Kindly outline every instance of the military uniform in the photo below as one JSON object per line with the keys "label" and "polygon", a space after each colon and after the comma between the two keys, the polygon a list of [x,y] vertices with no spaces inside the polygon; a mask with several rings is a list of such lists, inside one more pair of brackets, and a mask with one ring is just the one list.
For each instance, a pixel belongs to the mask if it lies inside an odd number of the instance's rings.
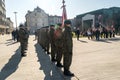
{"label": "military uniform", "polygon": [[65,27],[63,34],[63,47],[64,45],[63,50],[63,56],[64,54],[63,59],[64,71],[64,75],[69,76],[74,76],[74,74],[70,72],[70,69],[69,71],[72,61],[72,55],[73,45],[72,36],[71,25],[71,21],[67,20],[63,23],[65,24],[64,29]]}
{"label": "military uniform", "polygon": [[27,31],[23,25],[20,25],[19,36],[20,43],[21,49],[21,56],[26,56],[26,55],[25,52],[26,54],[25,50],[27,49],[28,39],[29,36]]}
{"label": "military uniform", "polygon": [[62,53],[63,49],[63,35],[61,26],[63,25],[59,24],[58,23],[58,27],[55,31],[55,44],[56,50],[57,56],[56,54],[57,65],[55,66],[59,67],[63,67],[63,65],[61,63],[62,56],[63,52]]}
{"label": "military uniform", "polygon": [[49,26],[46,27],[46,33],[45,31],[46,37],[45,44],[46,42],[45,46],[45,50],[47,51],[47,54],[51,54],[49,52],[49,42],[50,44],[49,37]]}
{"label": "military uniform", "polygon": [[49,37],[50,41],[51,49],[51,61],[54,61],[52,62],[56,61],[56,52],[55,49],[56,51],[55,47],[56,49],[55,44],[54,40],[55,42],[54,34],[55,28],[54,30],[54,25],[50,25]]}

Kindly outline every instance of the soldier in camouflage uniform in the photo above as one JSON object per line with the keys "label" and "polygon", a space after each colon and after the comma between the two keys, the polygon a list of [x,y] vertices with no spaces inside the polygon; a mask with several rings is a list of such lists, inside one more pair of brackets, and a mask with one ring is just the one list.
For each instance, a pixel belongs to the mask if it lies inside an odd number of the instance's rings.
{"label": "soldier in camouflage uniform", "polygon": [[56,61],[56,52],[55,49],[56,51],[55,46],[54,40],[55,41],[54,37],[54,33],[55,29],[54,30],[54,25],[50,25],[49,37],[50,41],[51,49],[51,61],[54,62]]}
{"label": "soldier in camouflage uniform", "polygon": [[47,54],[51,54],[49,52],[49,42],[50,44],[49,35],[49,26],[46,26],[45,37],[45,52],[46,50]]}
{"label": "soldier in camouflage uniform", "polygon": [[73,47],[72,35],[71,26],[71,21],[70,20],[66,20],[64,23],[64,28],[65,28],[63,32],[63,47],[64,45],[63,50],[63,56],[64,54],[63,59],[64,71],[64,75],[69,76],[74,76],[74,74],[70,72],[70,67],[72,62],[72,58],[73,52],[72,53]]}
{"label": "soldier in camouflage uniform", "polygon": [[21,24],[19,27],[20,27],[19,31],[18,34],[19,32],[19,37],[21,49],[21,54],[22,58],[24,56],[26,56],[25,52],[26,54],[25,50],[27,49],[28,39],[29,36],[27,30],[26,30],[24,25]]}
{"label": "soldier in camouflage uniform", "polygon": [[62,28],[62,24],[58,23],[60,24],[57,24],[57,27],[55,31],[55,44],[56,50],[57,56],[56,54],[57,65],[55,66],[59,67],[63,67],[63,65],[61,63],[62,56],[63,52],[62,53],[63,49],[63,39]]}

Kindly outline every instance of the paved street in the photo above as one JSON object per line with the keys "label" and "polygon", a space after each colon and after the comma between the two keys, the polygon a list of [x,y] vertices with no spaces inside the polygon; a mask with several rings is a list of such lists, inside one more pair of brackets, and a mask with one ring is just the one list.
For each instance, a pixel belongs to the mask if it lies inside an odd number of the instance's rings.
{"label": "paved street", "polygon": [[73,60],[71,68],[71,71],[75,73],[75,77],[72,78],[64,76],[62,73],[62,69],[56,67],[55,64],[50,61],[50,56],[45,53],[40,46],[40,45],[37,44],[37,41],[34,41],[34,36],[30,36],[29,41],[27,55],[27,57],[25,57],[21,58],[20,54],[20,50],[19,43],[15,43],[12,39],[11,41],[11,35],[7,35],[1,36],[0,34],[0,80],[120,80],[120,36],[115,37],[117,38],[107,39],[103,39],[99,41],[91,40],[86,39],[88,38],[80,38],[79,42],[75,39],[73,39],[74,43],[73,54]]}

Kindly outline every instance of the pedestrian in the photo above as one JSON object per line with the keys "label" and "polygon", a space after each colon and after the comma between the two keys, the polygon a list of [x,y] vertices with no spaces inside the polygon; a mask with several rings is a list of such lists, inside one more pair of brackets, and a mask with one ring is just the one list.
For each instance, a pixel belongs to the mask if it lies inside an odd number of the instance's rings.
{"label": "pedestrian", "polygon": [[98,27],[96,30],[96,34],[95,37],[96,35],[96,40],[99,41],[100,37],[100,31]]}
{"label": "pedestrian", "polygon": [[35,36],[35,40],[39,39],[38,38],[38,31],[37,30],[34,32]]}
{"label": "pedestrian", "polygon": [[78,27],[76,31],[77,39],[78,41],[79,39],[80,33],[80,29]]}
{"label": "pedestrian", "polygon": [[27,49],[28,39],[29,36],[26,29],[25,30],[25,26],[22,24],[21,23],[19,27],[20,27],[18,34],[19,32],[19,37],[21,49],[21,55],[22,57],[26,56],[26,54],[25,50]]}
{"label": "pedestrian", "polygon": [[64,45],[63,50],[63,61],[64,71],[64,75],[68,76],[72,76],[71,77],[75,75],[71,72],[70,71],[70,67],[72,62],[73,48],[72,34],[71,27],[71,21],[70,20],[66,20],[64,23],[64,28],[65,28],[63,32],[63,47]]}
{"label": "pedestrian", "polygon": [[[90,38],[92,35],[90,28],[89,30],[88,28],[87,33],[88,38],[90,41]],[[92,39],[92,38],[91,37],[91,39]]]}

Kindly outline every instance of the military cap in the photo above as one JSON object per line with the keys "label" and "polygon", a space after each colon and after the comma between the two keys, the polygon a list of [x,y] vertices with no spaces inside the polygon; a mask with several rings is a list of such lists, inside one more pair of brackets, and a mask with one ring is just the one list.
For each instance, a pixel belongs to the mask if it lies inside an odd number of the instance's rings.
{"label": "military cap", "polygon": [[55,25],[50,25],[50,27],[55,27]]}
{"label": "military cap", "polygon": [[20,28],[25,26],[22,24],[19,25]]}
{"label": "military cap", "polygon": [[64,24],[71,24],[71,21],[70,20],[66,20],[65,19]]}
{"label": "military cap", "polygon": [[62,24],[60,23],[56,24],[59,26],[62,26]]}

